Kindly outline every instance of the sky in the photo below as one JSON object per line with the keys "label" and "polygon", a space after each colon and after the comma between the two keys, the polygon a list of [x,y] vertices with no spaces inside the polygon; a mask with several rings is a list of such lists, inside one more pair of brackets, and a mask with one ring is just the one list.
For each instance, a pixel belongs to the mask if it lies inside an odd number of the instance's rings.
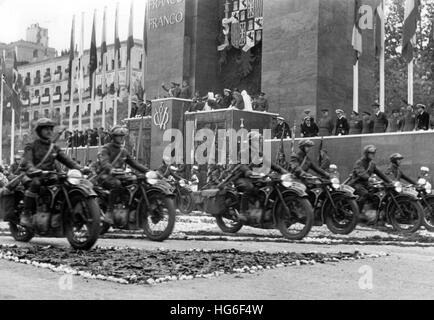
{"label": "sky", "polygon": [[[76,14],[76,42],[80,34],[81,18],[82,12],[85,12],[84,39],[84,45],[87,50],[90,46],[93,17],[93,11],[97,9],[96,28],[97,46],[101,44],[104,7],[107,7],[107,40],[108,44],[114,43],[114,31],[116,4],[119,3],[119,34],[121,41],[126,40],[128,33],[129,14],[130,10],[131,0],[12,0],[0,0],[0,42],[8,43],[26,38],[26,30],[31,24],[38,23],[42,27],[48,29],[49,42],[49,46],[59,50],[69,49],[72,20],[73,15]],[[145,0],[133,0],[134,8],[134,38],[142,39],[143,34],[144,12],[146,4]]]}

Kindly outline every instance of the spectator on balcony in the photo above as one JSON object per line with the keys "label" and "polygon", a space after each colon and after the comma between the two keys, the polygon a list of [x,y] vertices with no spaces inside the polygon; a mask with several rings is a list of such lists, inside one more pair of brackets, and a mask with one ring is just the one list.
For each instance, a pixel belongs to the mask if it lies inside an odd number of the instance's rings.
{"label": "spectator on balcony", "polygon": [[205,101],[204,103],[200,95],[200,92],[197,91],[194,96],[192,102],[188,111],[191,112],[196,112],[201,111],[203,110],[205,106]]}
{"label": "spectator on balcony", "polygon": [[169,93],[169,97],[179,98],[181,94],[180,84],[179,84],[175,82],[171,82],[171,87],[169,88],[166,87],[164,82],[162,85],[163,90],[164,90]]}
{"label": "spectator on balcony", "polygon": [[245,89],[241,93],[242,96],[244,101],[244,110],[247,111],[253,111],[253,107],[252,100],[250,96]]}
{"label": "spectator on balcony", "polygon": [[331,136],[333,133],[333,129],[335,128],[333,120],[329,115],[329,110],[327,109],[323,109],[322,112],[322,116],[319,120],[318,124],[319,130],[319,136],[323,137],[326,136]]}
{"label": "spectator on balcony", "polygon": [[351,114],[349,123],[350,127],[349,135],[358,135],[362,133],[363,125],[363,121],[360,119],[359,114],[358,112],[354,111]]}
{"label": "spectator on balcony", "polygon": [[215,98],[216,97],[215,106],[216,107],[212,108],[216,110],[225,109],[225,105],[224,103],[223,96],[220,94],[216,94]]}
{"label": "spectator on balcony", "polygon": [[416,114],[414,113],[413,106],[408,104],[407,109],[404,115],[402,127],[404,132],[414,131],[416,126]]}
{"label": "spectator on balcony", "polygon": [[180,98],[185,99],[191,99],[192,97],[191,88],[188,82],[189,81],[184,80],[182,83],[182,87],[179,89],[181,89]]}
{"label": "spectator on balcony", "polygon": [[223,104],[225,109],[229,108],[231,105],[233,99],[232,95],[232,91],[229,89],[224,89],[223,92]]}
{"label": "spectator on balcony", "polygon": [[269,110],[269,103],[265,93],[261,92],[257,98],[253,101],[253,109],[256,111],[264,112],[268,112]]}
{"label": "spectator on balcony", "polygon": [[374,133],[384,133],[387,131],[388,125],[388,120],[386,114],[380,110],[380,105],[376,102],[372,105],[374,114],[373,116],[374,124]]}
{"label": "spectator on balcony", "polygon": [[80,130],[78,136],[78,146],[81,147],[85,147],[87,142],[85,139],[85,137],[83,133],[83,130]]}
{"label": "spectator on balcony", "polygon": [[207,97],[207,101],[206,102],[203,110],[206,111],[210,111],[215,109],[216,108],[217,108],[216,104],[216,100],[214,94],[215,93],[209,92]]}
{"label": "spectator on balcony", "polygon": [[304,120],[301,125],[301,136],[302,138],[317,137],[318,135],[319,129],[317,125],[314,121],[312,117],[308,116],[304,118]]}
{"label": "spectator on balcony", "polygon": [[240,110],[244,110],[245,108],[244,100],[243,97],[240,92],[237,88],[235,88],[232,95],[233,97],[232,104],[231,106]]}
{"label": "spectator on balcony", "polygon": [[336,111],[337,117],[336,126],[335,135],[338,136],[348,135],[349,131],[349,126],[348,121],[346,118],[342,109],[337,109]]}
{"label": "spectator on balcony", "polygon": [[418,114],[416,118],[416,130],[419,131],[425,131],[429,130],[430,124],[430,116],[426,110],[426,106],[422,104],[417,104]]}
{"label": "spectator on balcony", "polygon": [[397,132],[401,132],[402,128],[402,119],[400,115],[400,111],[398,109],[394,109],[392,112],[392,116],[389,122],[389,126],[387,132],[392,133]]}

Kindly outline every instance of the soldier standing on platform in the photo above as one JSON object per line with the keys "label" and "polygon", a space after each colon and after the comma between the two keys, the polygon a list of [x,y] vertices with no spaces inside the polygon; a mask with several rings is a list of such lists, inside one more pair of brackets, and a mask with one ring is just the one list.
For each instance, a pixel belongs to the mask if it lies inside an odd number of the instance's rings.
{"label": "soldier standing on platform", "polygon": [[349,135],[358,135],[362,133],[363,125],[363,121],[360,119],[359,114],[358,112],[354,111],[351,114],[351,118],[349,122],[350,128]]}
{"label": "soldier standing on platform", "polygon": [[372,134],[373,132],[373,125],[374,123],[371,116],[371,113],[364,111],[362,117],[362,134]]}
{"label": "soldier standing on platform", "polygon": [[413,131],[415,130],[416,124],[416,116],[413,110],[413,106],[409,105],[408,107],[407,105],[407,110],[404,116],[402,127],[403,127],[402,131],[406,132]]}
{"label": "soldier standing on platform", "polygon": [[402,128],[402,117],[401,119],[399,110],[396,109],[392,111],[392,118],[389,123],[389,126],[387,132],[393,133],[396,132],[400,132]]}
{"label": "soldier standing on platform", "polygon": [[387,129],[388,125],[388,120],[386,114],[380,111],[380,106],[377,102],[372,105],[374,113],[373,117],[374,123],[374,133],[385,133]]}
{"label": "soldier standing on platform", "polygon": [[418,131],[422,130],[426,131],[429,130],[430,124],[430,116],[426,111],[426,106],[422,104],[418,104],[417,106],[418,110],[418,114],[416,118],[416,130]]}
{"label": "soldier standing on platform", "polygon": [[334,124],[332,119],[329,115],[329,110],[327,109],[323,109],[322,112],[322,116],[318,121],[319,132],[318,135],[321,136],[330,136],[333,134]]}
{"label": "soldier standing on platform", "polygon": [[233,92],[233,97],[232,106],[240,110],[244,110],[245,108],[243,96],[241,94],[238,89],[234,89]]}
{"label": "soldier standing on platform", "polygon": [[191,88],[188,83],[188,81],[184,80],[182,84],[180,95],[180,98],[185,99],[191,99],[192,97]]}
{"label": "soldier standing on platform", "polygon": [[317,137],[318,135],[319,130],[318,127],[315,122],[314,122],[312,117],[308,116],[306,116],[301,126],[301,134],[303,138],[312,137]]}
{"label": "soldier standing on platform", "polygon": [[348,135],[349,131],[349,126],[348,121],[345,117],[344,115],[344,111],[341,109],[337,109],[336,112],[337,116],[336,127],[335,135],[338,136]]}
{"label": "soldier standing on platform", "polygon": [[278,123],[276,125],[273,130],[273,138],[276,139],[285,139],[289,137],[290,138],[292,138],[291,130],[289,125],[286,123],[284,118],[282,117],[278,117],[277,119]]}

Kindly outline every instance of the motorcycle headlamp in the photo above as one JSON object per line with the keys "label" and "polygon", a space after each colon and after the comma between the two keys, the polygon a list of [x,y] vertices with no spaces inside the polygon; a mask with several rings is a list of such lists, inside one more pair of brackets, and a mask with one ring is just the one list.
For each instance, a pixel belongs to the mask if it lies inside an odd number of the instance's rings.
{"label": "motorcycle headlamp", "polygon": [[331,178],[332,187],[337,190],[339,189],[341,185],[340,184],[340,180],[337,178],[333,178],[332,180]]}
{"label": "motorcycle headlamp", "polygon": [[425,186],[427,184],[427,180],[423,178],[420,178],[418,181],[418,185],[423,186]]}
{"label": "motorcycle headlamp", "polygon": [[281,178],[282,185],[286,188],[290,188],[293,184],[293,179],[291,175],[289,174],[284,174],[286,175],[282,175]]}
{"label": "motorcycle headlamp", "polygon": [[69,170],[67,176],[67,181],[72,185],[80,185],[83,179],[83,177],[82,173],[78,170]]}
{"label": "motorcycle headlamp", "polygon": [[150,171],[146,173],[146,177],[148,184],[153,185],[157,184],[159,182],[159,178],[158,174],[154,171]]}
{"label": "motorcycle headlamp", "polygon": [[403,187],[401,183],[400,182],[396,182],[394,183],[395,191],[398,193],[402,193],[403,189]]}

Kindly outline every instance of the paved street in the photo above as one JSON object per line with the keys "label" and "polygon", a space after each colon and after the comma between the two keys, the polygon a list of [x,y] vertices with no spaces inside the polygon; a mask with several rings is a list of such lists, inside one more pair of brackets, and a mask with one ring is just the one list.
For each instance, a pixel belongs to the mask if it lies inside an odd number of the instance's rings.
{"label": "paved street", "polygon": [[[65,278],[63,274],[0,259],[0,299],[155,299],[159,300],[172,299],[345,299],[434,299],[434,276],[431,271],[434,260],[434,244],[428,242],[420,243],[409,241],[402,243],[398,239],[395,245],[366,245],[368,238],[378,239],[388,235],[374,231],[360,229],[354,234],[361,240],[359,245],[353,244],[288,243],[276,241],[262,232],[251,229],[242,231],[240,236],[222,241],[213,240],[212,234],[220,234],[209,221],[203,219],[195,223],[179,223],[174,238],[185,232],[193,234],[192,230],[201,226],[208,231],[201,241],[187,240],[170,240],[163,243],[154,243],[144,239],[102,239],[97,243],[101,247],[132,247],[144,250],[156,250],[162,248],[182,251],[194,248],[218,250],[229,249],[252,251],[264,250],[268,252],[344,252],[385,253],[389,256],[353,261],[288,267],[258,272],[254,274],[226,275],[216,278],[178,281],[154,285],[123,285],[104,281],[90,280],[77,276]],[[20,244],[20,246],[51,245],[62,248],[68,248],[69,244],[64,239],[46,239],[36,238],[29,244]],[[0,236],[0,245],[16,244],[9,236]],[[245,236],[252,234],[267,241],[244,241]],[[314,234],[312,241],[319,238],[319,234],[330,234],[320,228]],[[372,274],[372,289],[364,279]],[[115,238],[115,233],[108,236]],[[190,231],[186,232],[187,224]],[[270,236],[276,233],[268,232]]]}

